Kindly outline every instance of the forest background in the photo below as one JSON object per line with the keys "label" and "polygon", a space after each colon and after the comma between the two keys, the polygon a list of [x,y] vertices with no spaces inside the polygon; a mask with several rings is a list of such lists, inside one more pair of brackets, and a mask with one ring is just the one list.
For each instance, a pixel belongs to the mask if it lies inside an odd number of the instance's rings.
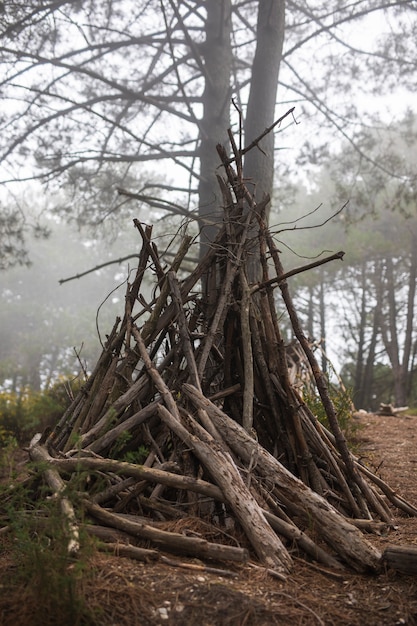
{"label": "forest background", "polygon": [[[1,16],[0,53],[2,100],[0,147],[1,161],[0,272],[0,373],[2,426],[27,425],[28,410],[34,419],[45,410],[45,397],[58,412],[64,397],[94,365],[100,347],[115,318],[123,309],[126,284],[140,245],[131,218],[154,224],[154,240],[167,263],[175,249],[175,235],[187,231],[196,237],[189,268],[212,241],[221,218],[221,199],[216,180],[218,164],[215,143],[228,145],[227,128],[246,147],[277,119],[284,118],[246,157],[244,173],[258,201],[268,192],[272,197],[269,224],[283,254],[286,270],[342,248],[346,252],[343,263],[327,265],[292,279],[291,287],[308,335],[323,354],[322,368],[332,374],[325,353],[341,375],[357,408],[374,409],[382,402],[415,405],[417,401],[416,361],[417,337],[414,327],[417,262],[416,171],[416,121],[412,106],[416,82],[415,46],[417,5],[413,2],[358,1],[353,3],[252,1],[107,1],[81,0],[77,2],[4,2]],[[100,266],[96,271],[59,285],[59,281]],[[55,384],[64,379],[73,381],[64,391]],[[256,258],[252,278],[256,282]]]}

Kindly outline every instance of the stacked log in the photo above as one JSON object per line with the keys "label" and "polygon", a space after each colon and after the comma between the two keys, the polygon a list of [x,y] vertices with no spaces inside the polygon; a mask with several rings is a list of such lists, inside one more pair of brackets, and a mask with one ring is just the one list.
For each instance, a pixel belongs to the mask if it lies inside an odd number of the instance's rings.
{"label": "stacked log", "polygon": [[[388,500],[416,515],[417,510],[396,494],[351,454],[340,428],[327,386],[293,304],[288,283],[290,276],[311,266],[286,273],[263,216],[269,199],[257,204],[245,186],[238,150],[230,159],[220,145],[218,149],[225,173],[219,180],[224,200],[224,220],[214,243],[192,272],[185,276],[181,266],[193,240],[185,235],[169,268],[164,266],[152,237],[152,227],[133,220],[142,242],[136,276],[127,287],[123,317],[117,318],[94,370],[52,432],[34,442],[29,451],[32,461],[37,462],[51,490],[61,499],[72,552],[76,550],[78,539],[76,524],[87,517],[90,531],[114,547],[116,541],[129,544],[137,558],[154,558],[157,553],[169,551],[215,561],[256,559],[278,576],[285,577],[291,569],[294,550],[329,567],[378,572],[383,557],[362,532],[392,522]],[[328,431],[305,404],[293,376],[278,321],[282,310],[286,310],[297,342],[297,355],[303,354],[331,426]],[[226,540],[215,542],[187,531],[187,521],[199,518]],[[83,475],[83,491],[76,504],[68,503],[65,487],[74,477]],[[259,258],[260,280],[250,285],[246,271],[248,257]],[[142,288],[145,277],[153,276],[155,299],[147,303]],[[182,532],[169,530],[182,520]],[[341,252],[319,262],[343,258]]]}

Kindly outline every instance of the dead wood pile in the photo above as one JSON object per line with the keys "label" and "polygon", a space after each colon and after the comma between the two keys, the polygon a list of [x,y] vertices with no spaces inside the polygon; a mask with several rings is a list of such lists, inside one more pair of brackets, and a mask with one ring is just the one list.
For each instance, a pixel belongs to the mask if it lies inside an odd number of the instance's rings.
{"label": "dead wood pile", "polygon": [[[219,177],[224,199],[224,222],[208,253],[188,276],[181,275],[181,265],[192,241],[185,236],[169,269],[163,266],[151,237],[152,228],[135,221],[142,243],[136,276],[127,289],[124,316],[116,321],[94,370],[53,431],[30,446],[30,458],[38,464],[51,490],[58,495],[68,527],[69,551],[77,552],[80,520],[89,517],[89,531],[119,550],[139,558],[156,558],[162,550],[215,561],[255,559],[281,577],[290,572],[294,550],[335,569],[349,566],[357,571],[379,571],[382,557],[362,533],[392,523],[388,500],[412,514],[417,512],[355,458],[348,449],[327,389],[326,380],[302,331],[286,280],[296,271],[284,272],[278,251],[264,221],[265,202],[256,205],[242,179],[238,153],[233,161],[218,147],[226,177]],[[286,308],[299,347],[310,369],[332,429],[326,430],[306,406],[295,383],[278,322],[279,312]],[[247,259],[256,255],[262,272],[261,281],[250,285],[246,271]],[[141,290],[144,275],[153,272],[156,298],[147,304]],[[67,488],[79,476],[77,506],[69,498]],[[216,541],[194,530],[196,518],[207,525]],[[202,278],[206,287],[203,296],[199,285]],[[340,252],[329,259],[342,258]]]}

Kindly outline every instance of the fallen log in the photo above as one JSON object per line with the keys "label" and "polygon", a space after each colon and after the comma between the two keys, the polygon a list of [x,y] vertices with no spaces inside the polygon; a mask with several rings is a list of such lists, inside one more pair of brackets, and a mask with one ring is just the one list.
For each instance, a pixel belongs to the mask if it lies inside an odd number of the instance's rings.
{"label": "fallen log", "polygon": [[[48,468],[43,471],[46,481],[53,493],[59,500],[63,517],[63,521],[68,537],[68,545],[67,549],[69,555],[74,556],[78,553],[80,547],[79,536],[79,529],[73,505],[70,501],[64,494],[67,486],[60,476],[56,469]],[[50,461],[50,456],[44,446],[34,442],[29,449],[29,453],[31,460],[41,464]]]}
{"label": "fallen log", "polygon": [[98,505],[84,499],[84,505],[87,512],[93,517],[103,523],[142,539],[148,540],[158,547],[172,552],[216,560],[228,560],[240,562],[245,562],[249,557],[248,551],[244,548],[212,543],[204,539],[197,537],[185,536],[181,534],[168,532],[151,526],[147,524],[136,522],[122,517],[104,509]]}
{"label": "fallen log", "polygon": [[406,545],[404,546],[390,546],[385,549],[383,553],[382,560],[388,567],[404,574],[411,575],[417,574],[417,546],[413,545]]}

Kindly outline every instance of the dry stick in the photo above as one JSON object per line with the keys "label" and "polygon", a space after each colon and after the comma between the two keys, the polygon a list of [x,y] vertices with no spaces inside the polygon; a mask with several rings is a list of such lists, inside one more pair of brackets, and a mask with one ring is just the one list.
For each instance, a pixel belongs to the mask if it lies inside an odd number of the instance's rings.
{"label": "dry stick", "polygon": [[241,383],[237,383],[229,387],[222,389],[219,391],[209,396],[209,399],[213,401],[217,400],[222,399],[230,395],[232,395],[241,390]]}
{"label": "dry stick", "polygon": [[87,532],[90,535],[94,536],[103,541],[108,542],[114,542],[128,544],[135,540],[133,536],[127,533],[117,529],[90,523],[87,523],[82,525],[83,530]]}
{"label": "dry stick", "polygon": [[[261,305],[264,310],[264,324],[270,336],[268,343],[272,344],[275,351],[275,362],[279,379],[273,373],[270,378],[278,390],[282,386],[284,392],[280,394],[286,407],[286,413],[291,420],[301,456],[301,467],[298,462],[301,477],[306,474],[306,481],[318,493],[323,494],[323,487],[327,486],[315,463],[309,447],[306,441],[300,418],[296,407],[299,404],[294,396],[293,388],[289,380],[285,347],[278,324],[272,286],[267,285],[264,292],[260,295]],[[268,277],[268,268],[264,222],[262,218],[260,232],[261,259],[264,282]]]}
{"label": "dry stick", "polygon": [[49,457],[47,460],[49,465],[53,468],[62,472],[91,471],[111,472],[121,476],[127,476],[132,477],[138,480],[145,480],[149,482],[162,484],[172,488],[192,491],[208,497],[222,501],[223,497],[221,490],[217,487],[208,482],[193,477],[176,474],[162,470],[112,459],[83,457],[66,459]]}
{"label": "dry stick", "polygon": [[146,562],[160,560],[160,555],[158,551],[120,543],[109,543],[99,543],[98,548],[100,551],[108,553],[109,552],[113,553],[115,556],[124,557]]}
{"label": "dry stick", "polygon": [[271,381],[270,374],[263,351],[257,321],[251,314],[250,319],[250,324],[254,357],[259,369],[262,379],[262,383],[266,393],[268,404],[274,418],[274,422],[277,429],[278,439],[281,443],[287,457],[290,461],[291,453],[290,444],[287,433],[285,431],[282,426],[279,409],[276,396]]}
{"label": "dry stick", "polygon": [[[201,278],[211,267],[217,254],[218,254],[219,246],[224,249],[223,241],[226,230],[225,224],[223,224],[214,241],[209,248],[206,254],[193,271],[181,284],[181,296],[183,301],[186,299],[190,291]],[[174,317],[176,313],[176,307],[174,303],[170,304],[161,315],[153,332],[147,343],[149,344],[161,330],[167,327]]]}
{"label": "dry stick", "polygon": [[77,274],[63,279],[59,279],[58,282],[61,285],[72,280],[79,279],[89,274],[97,271],[101,269],[110,265],[120,264],[127,260],[134,258],[136,259],[140,256],[137,254],[130,254],[123,257],[116,258],[89,268],[89,269]]}
{"label": "dry stick", "polygon": [[[390,486],[372,472],[366,467],[356,460],[355,465],[359,471],[363,472],[366,476],[378,486],[392,504],[409,515],[414,517],[417,516],[417,508],[393,491]],[[390,523],[389,519],[387,523]]]}
{"label": "dry stick", "polygon": [[[169,293],[169,283],[165,276],[160,288],[160,294],[149,317],[142,330],[142,335],[146,343],[149,343],[156,328]],[[175,257],[170,268],[174,271],[177,271],[191,244],[192,240],[192,236],[185,236],[183,239]]]}
{"label": "dry stick", "polygon": [[147,225],[144,231],[140,224],[138,225],[134,222],[141,235],[143,244],[140,254],[138,267],[133,284],[129,287],[127,296],[126,297],[126,308],[124,322],[122,326],[126,326],[127,330],[126,345],[126,349],[130,346],[130,317],[136,301],[138,297],[139,291],[146,269],[149,256],[151,253],[151,244],[152,226]]}
{"label": "dry stick", "polygon": [[[150,248],[150,239],[152,231],[152,226],[146,226],[145,231],[141,226],[140,231],[142,238],[142,246],[139,257],[139,261],[134,280],[132,285],[128,285],[126,300],[125,312],[119,332],[111,344],[110,354],[113,355],[114,363],[114,367],[116,368],[122,347],[124,341],[127,352],[130,344],[130,317],[129,312],[131,312],[138,297],[139,290],[145,273],[148,261]],[[90,395],[93,399],[92,403],[85,403],[85,409],[81,412],[79,417],[74,424],[73,431],[78,433],[85,434],[94,424],[100,413],[98,403],[103,398],[105,385],[101,377],[97,377],[94,382]],[[114,382],[114,375],[112,375],[111,368],[106,367],[104,377],[108,381],[111,386]],[[70,444],[68,442],[64,450],[68,450]],[[108,394],[105,394],[104,400],[107,400]]]}
{"label": "dry stick", "polygon": [[[351,492],[337,460],[340,454],[337,449],[334,435],[323,426],[300,399],[300,409],[304,424],[309,433],[311,438],[316,444],[318,454],[322,455],[324,454],[333,470],[344,492],[346,493]],[[388,507],[379,494],[374,491],[369,485],[367,489],[365,495],[375,512],[380,516],[382,520],[388,524],[392,524],[392,514]],[[367,517],[371,518],[370,513]],[[351,458],[355,459],[353,454]]]}
{"label": "dry stick", "polygon": [[[324,446],[318,446],[318,451],[325,454],[330,460],[336,474],[340,479],[342,484],[344,484],[345,479],[342,480],[341,470],[336,462],[336,458],[332,453],[333,449],[335,456],[340,454],[336,446],[336,442],[334,434],[327,429],[323,424],[321,424],[304,403],[300,400],[300,408],[305,419],[305,424],[315,441],[324,442]],[[371,486],[365,483],[366,488],[365,495],[375,512],[380,516],[382,520],[388,524],[392,524],[392,515],[387,505],[376,491],[373,490]],[[357,460],[352,453],[351,455],[357,469],[361,470],[361,464],[357,464]],[[370,471],[369,478],[374,476]]]}
{"label": "dry stick", "polygon": [[173,560],[161,555],[160,560],[161,562],[170,566],[183,568],[199,572],[204,572],[209,573],[220,576],[233,577],[237,578],[239,575],[238,573],[227,570],[207,566],[194,563],[188,563],[176,561]]}
{"label": "dry stick", "polygon": [[315,529],[336,552],[340,554],[345,561],[358,571],[364,571],[369,568],[373,570],[379,570],[381,556],[379,552],[365,540],[359,530],[352,525],[341,515],[321,496],[313,491],[247,434],[245,430],[205,397],[195,388],[188,384],[184,384],[182,388],[184,393],[190,398],[195,406],[204,408],[218,429],[235,453],[248,463],[255,453],[257,457],[257,471],[274,483],[286,499],[294,503],[298,508],[303,517],[303,521],[309,525],[313,524]]}
{"label": "dry stick", "polygon": [[134,225],[140,233],[145,247],[148,255],[151,257],[154,265],[158,280],[162,280],[164,277],[164,272],[159,259],[156,249],[152,243],[149,235],[150,235],[146,229],[149,228],[148,225],[144,231],[141,223],[136,217],[133,221]]}
{"label": "dry stick", "polygon": [[263,281],[257,285],[253,286],[251,290],[252,294],[267,287],[275,285],[275,284],[279,286],[281,282],[285,281],[288,278],[298,274],[304,272],[322,265],[334,260],[343,260],[345,253],[344,251],[340,251],[336,253],[329,256],[306,265],[289,271],[267,281]]}
{"label": "dry stick", "polygon": [[221,482],[221,489],[230,505],[243,527],[260,560],[270,567],[275,568],[282,573],[287,572],[291,564],[291,560],[285,548],[269,526],[259,507],[244,484],[231,458],[226,456],[218,443],[201,427],[190,417],[189,419],[194,431],[198,433],[198,437],[191,434],[181,423],[179,412],[174,398],[152,362],[146,350],[145,344],[137,328],[133,325],[132,329],[142,358],[149,375],[160,393],[168,409],[161,405],[158,412],[161,418],[184,442],[192,448],[200,460],[217,480]]}
{"label": "dry stick", "polygon": [[109,397],[114,381],[115,374],[119,360],[119,355],[115,353],[103,377],[97,381],[94,387],[91,391],[91,403],[90,403],[87,411],[80,415],[80,419],[74,426],[74,431],[80,434],[84,434],[86,432],[93,426],[94,422],[101,413],[104,406]]}
{"label": "dry stick", "polygon": [[244,372],[243,406],[242,425],[249,434],[253,426],[253,409],[254,387],[254,379],[253,360],[252,345],[250,329],[250,295],[249,288],[245,273],[243,266],[240,270],[240,282],[242,293],[240,312],[243,352]]}
{"label": "dry stick", "polygon": [[248,212],[244,225],[237,251],[233,259],[229,256],[227,264],[226,273],[220,296],[217,303],[217,307],[210,328],[208,332],[199,358],[198,367],[198,373],[200,380],[202,379],[208,357],[213,345],[220,323],[224,319],[226,306],[232,287],[236,273],[241,263],[245,244],[250,224],[254,216],[252,212]]}
{"label": "dry stick", "polygon": [[103,369],[106,372],[108,363],[112,357],[112,348],[113,344],[117,338],[117,329],[120,323],[120,318],[117,318],[104,348],[90,377],[81,389],[73,401],[64,413],[56,426],[47,439],[47,444],[52,444],[59,450],[62,446],[63,442],[66,442],[72,430],[74,425],[85,405],[86,400],[91,393],[95,381]]}
{"label": "dry stick", "polygon": [[[289,291],[287,282],[285,280],[279,283],[283,299],[290,317],[294,333],[301,345],[310,364],[320,397],[331,427],[337,448],[345,465],[348,476],[366,498],[375,511],[382,519],[387,520],[386,510],[376,497],[370,487],[356,470],[353,456],[347,446],[346,440],[340,427],[334,406],[329,394],[327,382],[307,339],[302,331],[298,316],[293,304],[291,295]],[[284,275],[283,269],[279,255],[274,243],[269,233],[266,234],[271,252],[278,275]],[[353,512],[356,517],[361,517],[361,513],[352,493],[349,489],[346,494],[352,507]]]}
{"label": "dry stick", "polygon": [[[226,233],[229,233],[228,261],[226,271],[226,276],[222,287],[222,291],[217,303],[216,311],[199,359],[198,368],[199,378],[202,379],[207,360],[215,338],[220,322],[224,319],[226,303],[230,293],[237,270],[241,264],[246,241],[251,223],[254,219],[257,211],[262,212],[269,201],[269,197],[257,205],[240,178],[239,179],[230,164],[225,148],[219,143],[216,148],[225,168],[229,183],[234,190],[238,201],[237,203],[240,209],[240,203],[243,198],[247,200],[249,209],[242,225],[243,230],[240,236],[240,240],[237,244],[237,250],[233,258],[231,256],[230,243],[230,221],[226,222],[225,227]],[[226,189],[226,196],[230,196],[230,191]]]}
{"label": "dry stick", "polygon": [[[241,155],[244,155],[256,146],[258,146],[259,142],[267,135],[277,126],[279,126],[286,117],[293,114],[295,107],[293,107],[290,109],[273,123],[273,124],[268,127],[257,137],[247,146],[241,150]],[[294,115],[293,118],[294,120]]]}
{"label": "dry stick", "polygon": [[[186,359],[189,372],[189,377],[192,383],[201,391],[201,385],[199,377],[193,349],[186,319],[184,311],[180,289],[177,279],[174,272],[170,271],[168,274],[168,278],[171,289],[171,297],[176,307],[178,318],[178,324],[184,355]],[[221,437],[215,429],[212,423],[203,410],[199,410],[199,419],[214,438],[221,441]]]}
{"label": "dry stick", "polygon": [[[141,494],[137,498],[142,508],[162,515],[164,519],[167,517],[173,519],[182,519],[190,516],[184,511],[179,509],[178,509],[176,505],[171,505],[156,499],[149,497],[149,498]],[[188,501],[180,504],[185,506],[191,503]]]}
{"label": "dry stick", "polygon": [[113,443],[122,433],[131,431],[138,426],[146,421],[156,413],[158,401],[155,401],[150,403],[130,417],[123,421],[100,437],[94,439],[90,445],[86,446],[86,450],[90,450],[99,453]]}
{"label": "dry stick", "polygon": [[278,515],[268,510],[263,510],[266,518],[274,530],[297,546],[302,551],[317,561],[334,568],[339,569],[344,569],[344,566],[334,557],[328,553],[315,543],[308,535],[298,528],[295,524],[284,512],[273,498],[260,483],[257,478],[253,481],[257,485],[257,489],[272,509],[279,510]]}
{"label": "dry stick", "polygon": [[149,374],[169,410],[161,405],[158,412],[162,420],[188,445],[192,448],[200,460],[217,480],[221,482],[221,489],[230,505],[243,527],[260,560],[270,567],[275,568],[282,573],[287,572],[290,566],[291,560],[285,548],[269,526],[259,507],[244,484],[231,458],[227,456],[219,444],[196,422],[189,416],[189,422],[198,436],[192,435],[181,423],[179,412],[174,398],[149,357],[143,340],[138,330],[133,326],[132,331],[135,337],[142,358]]}
{"label": "dry stick", "polygon": [[[317,454],[321,457],[324,456],[335,476],[339,484],[341,490],[345,495],[349,504],[351,501],[349,497],[351,491],[344,475],[337,459],[340,458],[338,450],[326,438],[322,438],[306,414],[306,408],[302,401],[301,401],[298,409],[303,421],[304,428],[306,429],[310,439],[315,446]],[[387,522],[386,513],[383,518]],[[318,422],[317,418],[313,418]]]}
{"label": "dry stick", "polygon": [[162,400],[166,405],[174,417],[180,422],[180,417],[177,405],[170,390],[160,375],[152,361],[147,351],[144,339],[136,326],[132,326],[132,331],[136,341],[142,359],[144,363],[145,370],[150,377],[161,396]]}
{"label": "dry stick", "polygon": [[282,519],[270,512],[264,511],[265,516],[272,528],[283,537],[296,544],[299,549],[317,561],[322,563],[327,566],[337,569],[345,569],[339,561],[326,552],[313,541],[302,531],[294,524],[286,521]]}
{"label": "dry stick", "polygon": [[291,559],[285,547],[267,522],[262,510],[257,503],[244,483],[230,455],[226,454],[223,448],[189,415],[187,421],[187,429],[183,424],[179,423],[162,404],[159,408],[159,414],[161,418],[175,433],[178,437],[188,445],[210,473],[222,491],[226,501],[233,511],[243,528],[260,561],[267,567],[275,569],[283,575],[288,573],[291,563]]}
{"label": "dry stick", "polygon": [[118,397],[113,404],[108,407],[105,413],[88,432],[80,436],[79,447],[86,447],[96,439],[100,435],[103,430],[106,430],[111,422],[120,416],[121,414],[131,403],[146,386],[148,384],[148,380],[147,376],[143,375],[136,380],[128,389],[126,392]]}
{"label": "dry stick", "polygon": [[343,565],[335,558],[329,554],[314,542],[311,538],[298,528],[295,524],[284,512],[273,498],[262,485],[258,479],[254,479],[254,483],[256,484],[256,488],[262,497],[273,510],[278,511],[278,515],[270,511],[264,511],[265,516],[273,529],[293,543],[306,554],[310,556],[317,561],[334,568],[339,569],[344,569]]}
{"label": "dry stick", "polygon": [[109,500],[117,496],[122,492],[126,492],[129,488],[137,485],[137,481],[133,477],[129,477],[125,479],[121,479],[118,483],[110,485],[110,486],[95,494],[92,499],[95,503],[100,504]]}
{"label": "dry stick", "polygon": [[[317,387],[320,396],[336,441],[337,447],[340,453],[346,468],[347,473],[352,482],[363,487],[364,482],[355,470],[353,459],[347,445],[346,440],[338,422],[336,411],[330,396],[324,374],[321,370],[309,343],[302,330],[301,325],[288,288],[288,284],[284,279],[279,285],[285,305],[287,309],[295,335],[303,349],[306,356],[310,364]],[[280,259],[279,254],[270,234],[265,229],[265,234],[278,276],[284,275],[283,267]],[[361,517],[361,513],[357,504],[353,496],[350,492],[346,493],[355,517]]]}
{"label": "dry stick", "polygon": [[156,550],[148,549],[121,543],[99,543],[98,547],[100,551],[107,552],[112,552],[115,556],[124,557],[146,562],[153,561],[159,561],[168,566],[181,568],[199,572],[203,572],[226,577],[238,577],[237,573],[232,571],[188,562],[183,562],[165,557]]}
{"label": "dry stick", "polygon": [[110,512],[95,504],[87,500],[83,500],[86,509],[93,517],[106,524],[138,537],[149,540],[158,546],[169,551],[185,553],[192,556],[222,560],[229,560],[242,562],[248,560],[248,553],[246,549],[230,546],[212,543],[198,537],[193,537],[185,536],[181,534],[168,532],[143,523],[139,523]]}
{"label": "dry stick", "polygon": [[[68,547],[68,554],[73,555],[77,554],[80,548],[79,539],[79,530],[75,515],[73,506],[69,500],[63,494],[66,488],[66,484],[62,479],[56,469],[44,469],[43,473],[47,482],[54,494],[58,497],[67,532],[69,536]],[[29,454],[32,461],[42,463],[49,463],[52,458],[44,446],[35,444],[29,448]]]}
{"label": "dry stick", "polygon": [[201,386],[195,361],[193,348],[191,342],[190,335],[188,331],[188,327],[184,311],[180,290],[176,276],[174,271],[170,270],[167,275],[169,284],[171,291],[171,297],[176,307],[178,318],[178,328],[182,344],[184,355],[187,361],[189,378],[193,385],[201,390]]}

